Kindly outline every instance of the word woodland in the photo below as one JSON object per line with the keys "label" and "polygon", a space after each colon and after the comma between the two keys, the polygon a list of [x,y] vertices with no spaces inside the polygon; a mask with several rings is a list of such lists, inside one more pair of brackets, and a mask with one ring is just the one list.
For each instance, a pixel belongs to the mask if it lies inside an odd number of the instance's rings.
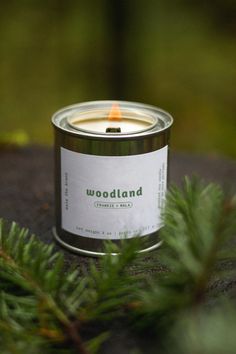
{"label": "word woodland", "polygon": [[88,196],[95,196],[99,198],[101,197],[106,198],[110,197],[111,198],[126,198],[131,197],[142,196],[142,187],[139,187],[137,190],[123,191],[119,189],[114,189],[110,192],[104,191],[102,192],[98,190],[96,191],[91,189],[87,189],[86,191]]}

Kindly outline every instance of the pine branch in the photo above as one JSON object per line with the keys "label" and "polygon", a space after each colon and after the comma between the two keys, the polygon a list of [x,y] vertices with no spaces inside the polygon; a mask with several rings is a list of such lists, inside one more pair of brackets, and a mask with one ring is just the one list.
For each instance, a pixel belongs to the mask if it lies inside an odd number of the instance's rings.
{"label": "pine branch", "polygon": [[[126,242],[124,239],[120,247],[109,241],[105,243],[105,251],[108,255],[101,259],[100,264],[98,269],[91,261],[87,278],[90,291],[88,295],[88,300],[89,318],[95,319],[104,319],[109,320],[123,315],[125,307],[129,302],[135,301],[135,295],[140,283],[140,278],[132,276],[128,270],[134,263],[138,257],[137,249],[140,249],[142,241],[137,237]],[[121,253],[117,256],[113,256],[112,253]]]}
{"label": "pine branch", "polygon": [[[37,342],[37,335],[49,341],[54,345],[58,343],[67,344],[77,352],[83,354],[88,353],[88,348],[94,351],[107,336],[107,333],[101,333],[86,344],[80,336],[82,328],[98,319],[107,321],[124,314],[124,305],[133,298],[132,294],[137,282],[126,272],[126,267],[132,263],[137,256],[136,250],[140,241],[136,239],[122,245],[122,255],[115,257],[108,253],[121,252],[119,248],[109,241],[105,246],[108,255],[101,260],[99,271],[92,261],[88,273],[82,275],[74,266],[65,274],[64,269],[64,260],[62,254],[53,252],[53,247],[42,243],[33,236],[28,236],[28,231],[13,223],[9,231],[1,219],[0,226],[0,285],[1,297],[0,324],[9,332],[21,338],[27,335],[35,336]],[[25,331],[21,330],[23,325]]]}
{"label": "pine branch", "polygon": [[[71,280],[75,280],[77,276],[77,272],[73,272],[68,276],[63,276],[63,258],[61,254],[57,253],[53,253],[53,247],[50,245],[45,245],[38,241],[34,236],[28,237],[28,233],[25,229],[21,229],[14,223],[13,223],[8,234],[1,220],[0,231],[0,266],[1,270],[0,277],[5,282],[1,282],[0,289],[3,288],[1,299],[3,304],[3,296],[9,300],[9,295],[6,291],[8,285],[14,284],[16,292],[22,294],[18,298],[17,304],[19,307],[22,300],[22,296],[35,297],[34,312],[34,320],[37,320],[39,326],[38,331],[42,336],[50,337],[50,333],[56,333],[54,328],[55,324],[60,324],[61,328],[59,327],[57,338],[50,338],[59,341],[64,337],[63,331],[72,343],[79,353],[84,354],[88,353],[83,343],[78,330],[74,326],[64,309],[60,300],[61,290],[61,283],[67,290],[71,289]],[[11,313],[14,317],[14,322],[17,318],[16,313],[11,307]],[[5,301],[3,309],[8,307]],[[67,293],[63,292],[64,298]],[[78,285],[73,290],[77,289]]]}
{"label": "pine branch", "polygon": [[163,216],[165,225],[161,232],[161,237],[166,245],[156,254],[163,264],[170,271],[148,282],[145,290],[141,290],[139,295],[141,307],[137,309],[137,315],[141,323],[141,327],[149,326],[153,328],[171,323],[178,314],[178,312],[191,306],[195,306],[203,302],[208,287],[209,281],[217,261],[218,254],[223,243],[226,242],[236,229],[236,211],[234,199],[230,200],[226,200],[220,187],[214,184],[205,185],[198,180],[190,181],[187,177],[182,191],[175,187],[171,188],[167,196],[165,212]]}

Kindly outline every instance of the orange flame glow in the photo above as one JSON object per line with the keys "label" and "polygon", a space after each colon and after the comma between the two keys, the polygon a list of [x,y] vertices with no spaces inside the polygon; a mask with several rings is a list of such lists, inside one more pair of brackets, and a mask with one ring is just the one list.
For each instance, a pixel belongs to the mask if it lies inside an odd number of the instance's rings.
{"label": "orange flame glow", "polygon": [[111,121],[119,121],[123,118],[122,117],[120,109],[119,104],[115,103],[113,104],[108,116],[108,120]]}

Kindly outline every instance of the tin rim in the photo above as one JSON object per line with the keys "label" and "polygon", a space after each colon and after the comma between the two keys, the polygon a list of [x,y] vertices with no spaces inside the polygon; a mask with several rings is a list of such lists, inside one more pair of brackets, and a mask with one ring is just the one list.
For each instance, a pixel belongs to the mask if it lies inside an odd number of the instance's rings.
{"label": "tin rim", "polygon": [[[111,139],[128,139],[134,137],[139,137],[151,135],[160,133],[170,128],[173,123],[173,117],[167,112],[155,106],[136,102],[115,100],[99,100],[97,101],[90,101],[77,104],[70,105],[63,108],[54,113],[52,117],[52,124],[58,129],[67,133],[77,136],[94,138]],[[106,107],[112,105],[112,103],[116,103],[120,104],[123,108],[135,108],[141,110],[145,116],[148,114],[154,117],[155,122],[146,129],[142,129],[138,131],[125,133],[98,133],[76,128],[69,125],[68,120],[74,113],[80,109],[94,109],[99,107]],[[161,126],[157,124],[161,124]]]}
{"label": "tin rim", "polygon": [[[55,239],[59,244],[70,251],[72,251],[78,254],[94,257],[101,257],[106,255],[109,254],[109,253],[92,251],[87,250],[76,247],[66,243],[60,238],[56,230],[56,229],[55,225],[52,229],[52,232]],[[152,251],[158,248],[162,245],[163,241],[161,240],[150,247],[137,251],[137,253],[144,253]],[[113,256],[117,256],[121,254],[119,253],[110,253]]]}

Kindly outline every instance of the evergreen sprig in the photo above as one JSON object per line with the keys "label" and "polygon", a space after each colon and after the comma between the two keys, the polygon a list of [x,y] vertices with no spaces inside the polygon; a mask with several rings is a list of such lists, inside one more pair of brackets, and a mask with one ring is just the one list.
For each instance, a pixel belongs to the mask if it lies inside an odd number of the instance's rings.
{"label": "evergreen sprig", "polygon": [[[226,198],[221,188],[214,184],[205,185],[197,179],[190,181],[187,177],[182,190],[173,186],[168,193],[163,218],[165,225],[160,234],[164,242],[164,246],[149,257],[137,253],[141,246],[141,238],[135,238],[126,243],[125,239],[120,247],[109,241],[105,243],[106,254],[97,265],[93,260],[86,272],[75,266],[66,271],[63,254],[55,251],[52,245],[43,244],[34,236],[30,236],[26,229],[22,229],[14,222],[10,227],[1,219],[0,226],[0,354],[22,353],[37,354],[43,351],[47,354],[56,353],[61,354],[78,353],[85,354],[97,352],[108,336],[111,321],[118,321],[125,324],[127,331],[134,325],[137,329],[141,328],[144,333],[159,333],[158,340],[159,351],[168,352],[172,347],[172,342],[183,354],[191,341],[191,332],[185,346],[180,346],[174,333],[181,333],[186,312],[192,324],[189,328],[198,328],[193,314],[202,313],[202,308],[207,302],[209,288],[213,281],[218,259],[222,262],[232,261],[236,256],[228,251],[227,242],[236,230],[236,205],[234,198]],[[146,274],[147,267],[153,270]],[[85,332],[90,329],[87,333],[96,333],[89,336]],[[120,253],[114,257],[112,253]]]}
{"label": "evergreen sprig", "polygon": [[16,223],[12,223],[9,231],[3,220],[0,221],[0,327],[3,331],[0,335],[0,349],[1,347],[1,336],[8,332],[12,341],[8,342],[10,347],[14,346],[16,338],[29,338],[32,344],[35,342],[31,339],[36,338],[36,348],[40,345],[52,344],[48,350],[52,351],[55,345],[60,344],[64,354],[65,350],[64,345],[74,348],[76,352],[81,353],[93,352],[106,337],[107,333],[102,333],[85,344],[81,339],[80,330],[88,324],[97,320],[106,321],[122,315],[126,303],[131,301],[136,282],[127,271],[127,266],[132,264],[137,255],[136,251],[139,240],[135,239],[130,243],[124,242],[122,248],[122,256],[114,256],[110,253],[121,252],[115,245],[109,242],[105,245],[105,251],[109,254],[100,261],[100,272],[92,261],[88,273],[83,274],[73,266],[69,271],[64,272],[64,259],[62,253],[54,253],[52,245],[47,245],[37,240],[35,236],[29,236],[28,231],[19,227]]}
{"label": "evergreen sprig", "polygon": [[[167,272],[152,278],[149,282],[149,290],[140,290],[140,309],[139,314],[141,327],[149,326],[153,329],[172,323],[181,311],[201,305],[204,301],[207,294],[209,283],[216,267],[218,258],[222,258],[222,247],[236,231],[236,204],[234,198],[228,199],[218,185],[212,183],[207,185],[197,179],[186,178],[183,189],[172,186],[167,195],[166,207],[163,216],[165,226],[161,231],[161,237],[164,242],[164,246],[156,256],[161,263],[166,267]],[[229,256],[226,251],[224,260]]]}

